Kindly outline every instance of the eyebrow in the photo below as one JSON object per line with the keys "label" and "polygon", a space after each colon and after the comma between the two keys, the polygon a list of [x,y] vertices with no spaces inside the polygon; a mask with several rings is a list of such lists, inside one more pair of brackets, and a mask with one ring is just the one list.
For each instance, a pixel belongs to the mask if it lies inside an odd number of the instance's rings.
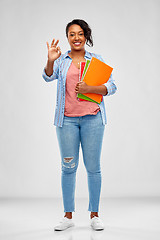
{"label": "eyebrow", "polygon": [[[76,33],[72,31],[70,32],[68,33]],[[80,31],[78,33],[82,32],[84,31]]]}

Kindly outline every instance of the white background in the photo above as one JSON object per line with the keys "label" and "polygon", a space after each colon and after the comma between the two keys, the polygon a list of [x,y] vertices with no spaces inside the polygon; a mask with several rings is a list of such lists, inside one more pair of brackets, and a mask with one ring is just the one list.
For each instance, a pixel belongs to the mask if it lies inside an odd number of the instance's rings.
{"label": "white background", "polygon": [[[85,19],[93,30],[94,47],[90,48],[86,46],[86,50],[100,54],[110,66],[114,68],[113,74],[118,90],[116,94],[105,98],[108,123],[105,130],[102,152],[101,164],[102,168],[102,197],[131,196],[160,196],[160,154],[159,149],[160,137],[159,86],[159,71],[160,55],[159,44],[160,40],[159,23],[160,2],[155,0],[136,0],[88,1],[61,1],[48,0],[42,1],[24,0],[20,1],[0,0],[0,31],[1,35],[0,54],[1,77],[0,100],[0,197],[61,197],[60,175],[61,171],[60,162],[60,156],[55,129],[53,122],[56,98],[56,82],[46,83],[41,76],[47,59],[47,52],[46,41],[51,42],[54,37],[59,39],[62,52],[65,53],[69,48],[65,32],[66,24],[76,18]],[[80,153],[80,161],[77,173],[76,197],[88,197],[87,177],[82,158],[82,153]]]}

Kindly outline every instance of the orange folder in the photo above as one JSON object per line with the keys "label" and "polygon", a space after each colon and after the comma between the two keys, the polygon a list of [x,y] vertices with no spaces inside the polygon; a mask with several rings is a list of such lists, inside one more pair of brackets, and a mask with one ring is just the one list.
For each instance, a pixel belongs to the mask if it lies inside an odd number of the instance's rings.
{"label": "orange folder", "polygon": [[[96,58],[94,57],[92,57],[91,61],[87,70],[84,76],[83,81],[86,82],[87,85],[92,86],[98,86],[103,84],[107,82],[109,79],[112,72],[113,68]],[[101,102],[102,96],[103,95],[91,93],[86,93],[82,95],[84,95],[96,101],[97,102]]]}

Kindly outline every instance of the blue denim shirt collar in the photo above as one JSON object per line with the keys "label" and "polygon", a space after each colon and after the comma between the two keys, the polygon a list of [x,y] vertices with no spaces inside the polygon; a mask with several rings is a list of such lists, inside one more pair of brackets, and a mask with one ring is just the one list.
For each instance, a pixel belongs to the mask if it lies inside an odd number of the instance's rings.
{"label": "blue denim shirt collar", "polygon": [[[84,58],[92,59],[90,58],[92,58],[91,54],[87,51],[85,49],[85,54]],[[62,60],[69,57],[70,58],[69,54],[67,54],[71,52],[71,50],[69,50],[63,55]]]}

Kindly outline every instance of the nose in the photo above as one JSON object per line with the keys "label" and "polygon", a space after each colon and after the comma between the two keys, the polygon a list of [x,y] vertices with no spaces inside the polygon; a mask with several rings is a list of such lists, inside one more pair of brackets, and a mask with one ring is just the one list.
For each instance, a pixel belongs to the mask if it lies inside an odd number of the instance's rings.
{"label": "nose", "polygon": [[78,38],[79,40],[79,35],[77,33],[75,36],[76,41]]}

